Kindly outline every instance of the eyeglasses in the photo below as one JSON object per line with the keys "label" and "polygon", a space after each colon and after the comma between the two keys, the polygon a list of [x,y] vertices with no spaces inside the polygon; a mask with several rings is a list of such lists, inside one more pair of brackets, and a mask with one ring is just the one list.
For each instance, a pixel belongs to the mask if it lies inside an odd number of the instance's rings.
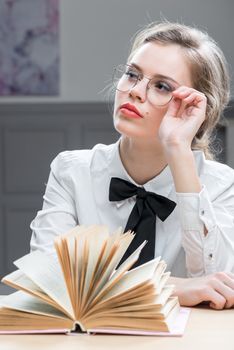
{"label": "eyeglasses", "polygon": [[126,65],[122,64],[117,66],[114,70],[113,79],[113,83],[116,89],[117,90],[123,92],[127,92],[131,90],[136,86],[138,82],[145,78],[149,80],[147,86],[147,96],[149,101],[152,105],[159,106],[163,106],[169,103],[173,97],[172,92],[174,89],[169,83],[165,81],[161,78],[155,77],[151,79],[143,75],[136,67],[126,64]]}

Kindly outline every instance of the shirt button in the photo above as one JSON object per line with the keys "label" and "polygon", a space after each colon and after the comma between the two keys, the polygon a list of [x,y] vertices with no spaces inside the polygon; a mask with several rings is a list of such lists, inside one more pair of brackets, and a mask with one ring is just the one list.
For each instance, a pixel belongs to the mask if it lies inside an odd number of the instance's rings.
{"label": "shirt button", "polygon": [[213,255],[211,252],[208,256],[210,261],[211,259],[212,261]]}
{"label": "shirt button", "polygon": [[201,215],[204,215],[205,213],[205,211],[203,210],[201,210]]}

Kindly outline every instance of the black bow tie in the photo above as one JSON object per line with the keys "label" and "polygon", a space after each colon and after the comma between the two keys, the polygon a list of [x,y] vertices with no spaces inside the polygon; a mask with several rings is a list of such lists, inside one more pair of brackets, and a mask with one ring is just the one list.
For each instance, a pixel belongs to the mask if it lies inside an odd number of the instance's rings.
{"label": "black bow tie", "polygon": [[129,257],[144,240],[147,240],[148,242],[143,249],[137,262],[133,267],[140,265],[154,258],[155,242],[155,233],[156,215],[163,221],[169,216],[177,204],[167,198],[152,192],[147,191],[143,188],[135,185],[125,180],[119,178],[113,177],[110,182],[109,197],[109,201],[121,201],[136,195],[136,202],[131,212],[124,231],[132,230],[136,233],[135,237],[120,262],[119,265]]}

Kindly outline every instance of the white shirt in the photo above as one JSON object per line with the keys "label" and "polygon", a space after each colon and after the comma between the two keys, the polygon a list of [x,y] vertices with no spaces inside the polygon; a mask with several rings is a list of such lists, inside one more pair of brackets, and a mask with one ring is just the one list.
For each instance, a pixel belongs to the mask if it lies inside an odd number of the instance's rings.
{"label": "white shirt", "polygon": [[[192,277],[205,275],[218,271],[234,271],[234,170],[223,164],[205,159],[204,154],[200,151],[193,151],[203,191],[199,193],[176,193],[169,165],[156,177],[144,184],[145,189],[167,197],[178,204],[170,216],[163,223],[158,217],[156,221],[155,256],[160,256],[167,262],[167,269],[171,271],[172,276],[183,277]],[[53,251],[53,240],[56,235],[64,233],[78,224],[82,225],[103,224],[107,225],[111,233],[119,227],[125,228],[130,213],[136,201],[135,196],[120,202],[109,202],[109,186],[111,177],[120,177],[137,185],[128,174],[123,166],[119,154],[119,141],[109,146],[98,144],[91,150],[79,150],[62,152],[51,162],[51,170],[44,197],[43,207],[31,224],[32,233],[31,244],[31,250],[39,249],[48,252]],[[204,224],[208,230],[208,234],[204,236]]]}

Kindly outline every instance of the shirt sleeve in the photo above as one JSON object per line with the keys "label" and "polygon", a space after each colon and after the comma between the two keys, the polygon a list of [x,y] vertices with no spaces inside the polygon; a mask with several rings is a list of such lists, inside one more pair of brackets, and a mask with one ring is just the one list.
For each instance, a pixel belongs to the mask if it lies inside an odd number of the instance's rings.
{"label": "shirt sleeve", "polygon": [[72,193],[72,189],[69,183],[69,176],[67,176],[69,169],[69,164],[66,160],[66,152],[62,152],[55,158],[51,164],[51,169],[45,193],[43,197],[43,206],[31,224],[32,234],[30,245],[32,251],[38,249],[49,253],[54,250],[53,245],[54,238],[58,235],[66,232],[78,224],[78,220],[75,209],[74,200]]}
{"label": "shirt sleeve", "polygon": [[[200,193],[177,193],[177,200],[179,216],[182,229],[182,243],[186,256],[186,265],[188,277],[195,277],[210,274],[219,271],[229,271],[234,272],[234,185],[229,186],[224,190],[215,198],[211,200],[207,189],[204,184]],[[205,236],[204,232],[205,226],[208,232]]]}

